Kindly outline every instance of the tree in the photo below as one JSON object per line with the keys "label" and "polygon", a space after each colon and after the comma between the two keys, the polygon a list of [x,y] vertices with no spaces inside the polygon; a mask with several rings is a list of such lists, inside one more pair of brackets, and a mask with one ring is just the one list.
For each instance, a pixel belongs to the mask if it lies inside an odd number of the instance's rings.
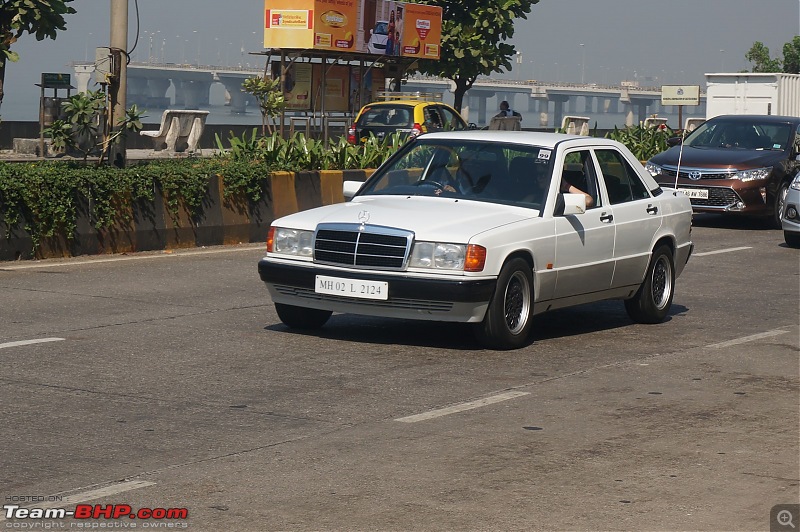
{"label": "tree", "polygon": [[0,0],[0,106],[4,95],[3,89],[7,60],[14,62],[19,61],[19,55],[11,50],[11,46],[25,33],[32,34],[40,41],[49,38],[55,40],[58,31],[62,31],[66,29],[65,15],[77,13],[74,8],[66,5],[74,0]]}
{"label": "tree", "polygon": [[422,73],[450,79],[455,83],[454,100],[454,107],[460,112],[465,94],[473,85],[479,76],[500,73],[512,69],[511,60],[515,54],[515,48],[504,41],[514,36],[514,21],[519,18],[526,19],[531,7],[540,0],[476,0],[468,2],[457,2],[450,0],[427,0],[427,4],[443,7],[443,16],[440,61],[420,60],[417,69]]}
{"label": "tree", "polygon": [[769,48],[765,46],[762,42],[756,41],[745,55],[745,57],[749,62],[753,63],[752,72],[757,73],[772,73],[781,71],[781,61],[778,59],[771,59]]}
{"label": "tree", "polygon": [[268,118],[273,120],[278,117],[285,104],[284,96],[281,90],[280,82],[280,78],[272,79],[265,77],[253,77],[245,80],[242,85],[242,90],[254,96],[258,102],[262,117],[262,135],[265,135],[267,129],[272,135],[272,127],[271,122]]}
{"label": "tree", "polygon": [[783,49],[783,53],[784,57],[783,62],[783,72],[788,73],[800,74],[800,36],[795,36],[791,42],[784,44]]}

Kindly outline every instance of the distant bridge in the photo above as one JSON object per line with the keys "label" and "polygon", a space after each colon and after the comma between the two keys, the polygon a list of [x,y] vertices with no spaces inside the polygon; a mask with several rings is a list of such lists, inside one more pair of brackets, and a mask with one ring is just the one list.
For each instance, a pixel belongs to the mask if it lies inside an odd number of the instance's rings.
{"label": "distant bridge", "polygon": [[[511,107],[538,118],[538,124],[526,123],[531,127],[554,128],[561,127],[563,116],[574,115],[588,116],[594,120],[603,114],[623,115],[625,125],[635,125],[654,115],[666,116],[678,114],[675,106],[661,106],[661,92],[659,87],[617,86],[569,84],[556,82],[499,80],[482,78],[467,92],[462,110],[466,119],[484,126],[502,100],[508,101]],[[222,83],[225,87],[232,113],[244,113],[248,106],[257,107],[255,99],[240,89],[244,79],[265,73],[263,69],[217,66],[146,63],[131,62],[127,67],[127,101],[151,108],[199,108],[208,106],[210,89],[214,83]],[[403,92],[440,92],[452,101],[453,82],[445,79],[412,75],[403,85]],[[74,62],[73,66],[79,91],[86,91],[95,72],[95,64],[86,62]],[[681,112],[687,117],[705,117],[705,94],[701,93],[699,106],[685,107]],[[171,86],[174,90],[171,98],[166,95]],[[493,99],[493,106],[489,108],[488,101]]]}

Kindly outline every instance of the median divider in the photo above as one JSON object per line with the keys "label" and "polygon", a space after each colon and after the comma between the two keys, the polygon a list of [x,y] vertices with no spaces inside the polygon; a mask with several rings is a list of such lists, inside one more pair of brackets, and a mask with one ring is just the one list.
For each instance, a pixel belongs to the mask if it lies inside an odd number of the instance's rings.
{"label": "median divider", "polygon": [[0,261],[50,258],[222,245],[264,241],[269,227],[274,219],[306,209],[343,202],[342,185],[345,180],[364,181],[375,170],[349,170],[341,171],[326,170],[302,172],[273,172],[267,177],[264,195],[256,202],[242,195],[226,197],[223,176],[211,175],[200,212],[193,213],[181,205],[175,216],[169,211],[165,195],[156,187],[153,201],[121,201],[117,206],[120,216],[110,228],[97,230],[94,226],[90,199],[78,195],[76,227],[73,235],[58,234],[43,238],[35,248],[31,234],[25,229],[26,221],[24,217],[10,227],[0,213]]}

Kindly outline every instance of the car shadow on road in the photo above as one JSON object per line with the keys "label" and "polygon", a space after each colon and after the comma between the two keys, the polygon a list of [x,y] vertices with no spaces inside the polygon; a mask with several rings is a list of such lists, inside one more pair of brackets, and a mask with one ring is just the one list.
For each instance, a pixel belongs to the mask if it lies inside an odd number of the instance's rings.
{"label": "car shadow on road", "polygon": [[777,230],[772,224],[771,218],[765,217],[754,217],[734,216],[718,214],[702,213],[694,213],[692,220],[692,226],[697,227],[743,230],[755,230],[759,231],[768,230]]}
{"label": "car shadow on road", "polygon": [[[281,323],[265,326],[265,330],[323,339],[370,344],[415,346],[420,347],[469,351],[480,351],[484,349],[475,338],[470,324],[411,320],[339,314],[335,314],[322,329],[308,331],[290,329]],[[603,301],[548,312],[534,317],[533,328],[529,343],[551,339],[577,336],[627,327],[635,325],[628,316],[621,301]],[[673,316],[685,313],[688,309],[681,305],[673,304],[665,322],[670,321]]]}

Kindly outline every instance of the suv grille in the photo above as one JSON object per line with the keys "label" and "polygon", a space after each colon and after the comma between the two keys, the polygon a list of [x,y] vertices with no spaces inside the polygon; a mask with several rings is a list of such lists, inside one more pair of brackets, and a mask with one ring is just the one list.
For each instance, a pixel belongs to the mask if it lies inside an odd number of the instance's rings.
{"label": "suv grille", "polygon": [[401,270],[405,268],[414,234],[408,231],[376,226],[364,226],[357,224],[320,224],[317,228],[314,244],[314,261],[345,266],[379,269]]}
{"label": "suv grille", "polygon": [[[712,170],[706,168],[702,169],[694,168],[683,168],[682,166],[680,173],[680,178],[692,180],[705,179],[732,179],[737,171],[736,169]],[[675,178],[677,171],[677,167],[670,167],[666,166],[662,168],[661,175]]]}

